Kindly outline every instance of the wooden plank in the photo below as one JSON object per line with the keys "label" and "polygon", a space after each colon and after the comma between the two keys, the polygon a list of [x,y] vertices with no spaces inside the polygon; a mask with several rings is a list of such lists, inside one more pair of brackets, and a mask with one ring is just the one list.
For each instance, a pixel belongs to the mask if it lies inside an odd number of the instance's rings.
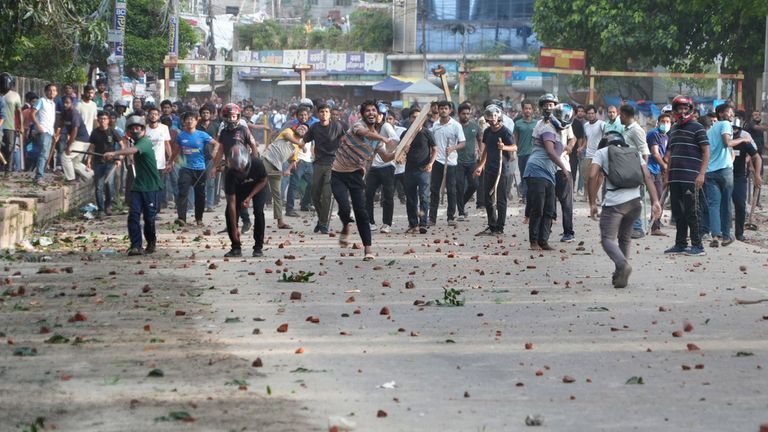
{"label": "wooden plank", "polygon": [[429,105],[426,105],[421,111],[419,115],[408,129],[395,150],[395,160],[398,161],[402,155],[404,159],[404,153],[407,153],[406,148],[409,148],[411,143],[420,129],[424,124],[429,116],[430,112]]}

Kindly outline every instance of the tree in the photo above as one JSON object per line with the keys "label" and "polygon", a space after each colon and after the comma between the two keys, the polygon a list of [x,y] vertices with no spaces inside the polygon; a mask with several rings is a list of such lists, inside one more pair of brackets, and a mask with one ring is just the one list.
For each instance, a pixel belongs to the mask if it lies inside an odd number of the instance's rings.
{"label": "tree", "polygon": [[[15,23],[0,31],[0,68],[16,74],[62,82],[85,82],[88,78],[86,72],[95,67],[105,68],[110,49],[106,43],[107,30],[112,19],[114,0],[103,0],[96,2],[89,0],[19,0],[15,5],[0,8],[0,23]],[[143,69],[154,74],[161,73],[163,57],[167,51],[167,27],[163,26],[163,2],[148,0],[128,0],[128,14],[125,44],[127,70]],[[184,57],[197,41],[197,35],[188,23],[181,21],[179,31],[179,54]]]}
{"label": "tree", "polygon": [[[575,0],[568,2],[553,0],[536,0],[533,25],[539,39],[547,46],[569,49],[587,49],[589,65],[598,69],[613,70],[648,70],[655,66],[663,66],[677,71],[694,72],[703,71],[718,58],[722,58],[723,72],[744,71],[747,79],[744,96],[755,95],[751,84],[762,66],[764,21],[768,10],[768,3],[763,0],[747,0],[736,2],[713,2],[702,0],[693,0],[686,2],[671,2],[664,0]],[[748,107],[753,106],[754,97],[745,99]],[[611,80],[599,80],[604,85]],[[618,82],[630,83],[627,79]]]}

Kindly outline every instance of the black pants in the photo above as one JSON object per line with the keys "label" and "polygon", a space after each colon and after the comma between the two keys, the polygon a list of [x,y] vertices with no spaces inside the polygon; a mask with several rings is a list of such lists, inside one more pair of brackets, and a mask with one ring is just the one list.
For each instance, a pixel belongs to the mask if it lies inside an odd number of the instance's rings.
{"label": "black pants", "polygon": [[404,204],[406,198],[405,189],[405,172],[394,175],[395,188],[398,199]]}
{"label": "black pants", "polygon": [[530,209],[529,232],[529,243],[543,245],[547,244],[550,235],[552,222],[556,216],[555,185],[543,178],[535,177],[526,177],[527,185],[527,205]]}
{"label": "black pants", "polygon": [[186,168],[182,168],[179,172],[178,187],[179,185],[179,196],[177,202],[177,218],[183,221],[186,221],[188,198],[190,188],[194,188],[195,221],[202,221],[205,207],[205,194],[206,170],[194,170]]}
{"label": "black pants", "polygon": [[447,221],[453,220],[456,210],[456,173],[457,167],[449,165],[446,171],[443,163],[435,162],[431,171],[430,188],[430,201],[429,220],[435,224],[437,217],[438,209],[440,202],[440,189],[442,184],[444,171],[446,175],[447,214]]}
{"label": "black pants", "polygon": [[746,217],[747,195],[747,186],[748,182],[746,176],[734,176],[734,185],[732,197],[735,213],[735,236],[738,238],[743,236]]}
{"label": "black pants", "polygon": [[556,174],[556,182],[555,189],[556,197],[560,204],[562,212],[562,217],[563,235],[574,235],[573,222],[573,183],[569,181],[564,172],[559,169]]}
{"label": "black pants", "polygon": [[[255,250],[261,251],[264,243],[265,226],[266,226],[265,220],[264,207],[268,198],[270,195],[269,188],[265,186],[262,190],[253,197],[252,202],[255,222],[253,228],[253,237],[255,242],[253,248]],[[243,211],[247,216],[247,209],[243,209],[242,205],[245,198],[251,191],[253,186],[251,183],[237,188],[235,193],[236,217],[232,221],[225,205],[225,217],[227,230],[233,249],[241,250],[241,244],[240,237],[235,237],[238,227],[237,219],[242,216]]]}
{"label": "black pants", "polygon": [[672,212],[674,218],[676,222],[676,232],[675,245],[681,247],[686,247],[688,243],[687,239],[690,234],[691,245],[695,247],[702,247],[701,238],[699,228],[699,203],[703,198],[701,190],[696,191],[693,183],[688,183],[674,182],[669,184],[669,189]]}
{"label": "black pants", "polygon": [[344,227],[351,223],[351,211],[354,211],[356,224],[364,246],[370,246],[372,242],[371,234],[368,215],[366,209],[365,190],[366,186],[363,177],[363,170],[352,172],[341,172],[331,171],[331,187],[333,195],[339,207],[338,214]]}
{"label": "black pants", "polygon": [[503,175],[507,168],[506,166],[502,166],[501,172],[495,194],[493,191],[496,179],[499,174],[498,168],[494,169],[485,169],[483,172],[483,201],[485,205],[489,227],[494,231],[499,232],[503,232],[505,223],[507,206],[507,197],[509,185],[508,180],[509,176]]}
{"label": "black pants", "polygon": [[379,168],[371,168],[365,178],[366,188],[365,192],[366,202],[366,211],[369,217],[370,224],[375,224],[374,207],[374,200],[376,192],[380,186],[382,188],[381,199],[380,203],[382,208],[382,220],[383,224],[391,226],[392,222],[394,206],[395,178],[394,173],[396,168],[392,165]]}
{"label": "black pants", "polygon": [[11,171],[13,163],[13,154],[15,147],[15,142],[16,132],[11,130],[0,130],[0,137],[2,137],[0,148],[3,156],[7,162],[4,167],[4,171],[9,172]]}
{"label": "black pants", "polygon": [[473,175],[476,168],[476,162],[461,162],[457,164],[456,187],[458,199],[457,206],[459,215],[464,216],[466,215],[465,205],[478,189],[477,184],[477,178]]}

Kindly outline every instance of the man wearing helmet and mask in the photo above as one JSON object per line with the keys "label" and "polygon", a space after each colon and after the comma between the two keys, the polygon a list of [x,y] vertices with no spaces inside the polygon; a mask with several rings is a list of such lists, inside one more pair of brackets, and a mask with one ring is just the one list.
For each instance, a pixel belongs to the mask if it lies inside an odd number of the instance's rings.
{"label": "man wearing helmet and mask", "polygon": [[[156,237],[155,221],[163,186],[158,169],[152,141],[146,135],[146,123],[143,117],[136,115],[132,115],[126,121],[126,134],[133,141],[133,145],[120,150],[104,153],[103,157],[104,161],[110,161],[121,155],[133,155],[135,170],[136,174],[131,187],[128,221],[128,227],[131,246],[128,252],[129,256],[155,253],[157,236]],[[140,219],[143,214],[144,222],[143,232],[147,243],[146,249],[142,250],[142,232]]]}
{"label": "man wearing helmet and mask", "polygon": [[[676,222],[676,236],[674,246],[663,252],[667,254],[684,254],[692,256],[706,256],[702,243],[699,227],[699,202],[702,198],[702,190],[710,156],[709,142],[704,127],[692,117],[693,105],[691,98],[681,95],[674,98],[672,105],[675,122],[669,134],[667,152],[663,160],[669,169],[664,173],[664,183],[668,184],[673,217]],[[690,234],[691,247],[687,248]]]}
{"label": "man wearing helmet and mask", "polygon": [[[628,261],[630,255],[629,248],[632,240],[633,224],[640,216],[642,209],[642,195],[637,182],[624,185],[614,185],[611,181],[610,169],[615,169],[610,162],[619,162],[618,157],[611,156],[617,151],[630,152],[636,151],[634,145],[627,143],[623,135],[615,131],[609,131],[606,135],[607,146],[596,151],[593,157],[588,182],[588,192],[590,207],[590,217],[596,219],[598,211],[596,197],[601,185],[601,172],[605,174],[606,193],[604,197],[600,222],[601,243],[603,248],[615,265],[612,281],[615,288],[626,288],[632,268]],[[631,156],[632,165],[621,165],[623,173],[625,167],[642,171],[635,180],[641,177],[646,186],[651,197],[653,220],[659,219],[661,212],[661,208],[653,181],[646,167],[645,160],[637,153]],[[613,146],[624,148],[620,150]]]}
{"label": "man wearing helmet and mask", "polygon": [[[217,151],[213,158],[215,164],[218,164],[224,158],[230,154],[230,149],[237,145],[242,145],[248,149],[252,155],[258,156],[258,149],[255,140],[248,127],[240,120],[241,110],[237,104],[232,103],[228,103],[221,109],[221,126],[216,140],[219,144]],[[240,216],[243,221],[243,226],[242,231],[247,232],[252,225],[247,211],[240,210]],[[262,234],[265,227],[265,221],[262,213],[256,213],[256,230],[262,229]]]}
{"label": "man wearing helmet and mask", "polygon": [[268,197],[267,182],[267,172],[261,160],[254,154],[249,153],[245,146],[239,143],[231,146],[227,151],[226,162],[227,168],[224,181],[226,204],[225,217],[228,235],[232,244],[230,251],[226,253],[224,257],[238,257],[242,256],[240,233],[237,227],[238,213],[247,210],[252,205],[257,223],[253,233],[254,242],[252,257],[263,257],[264,225],[258,222],[264,220],[264,206]]}
{"label": "man wearing helmet and mask", "polygon": [[566,145],[563,141],[561,132],[569,126],[573,118],[573,110],[568,104],[560,104],[556,97],[550,94],[546,94],[539,98],[539,106],[543,117],[536,126],[533,133],[534,145],[523,176],[527,184],[527,206],[530,210],[529,221],[529,241],[531,250],[554,250],[548,243],[552,222],[556,216],[556,203],[555,198],[556,172],[559,167],[564,173],[566,181],[571,182],[570,173],[561,157]]}
{"label": "man wearing helmet and mask", "polygon": [[502,110],[492,103],[485,108],[484,117],[488,126],[483,132],[482,145],[483,149],[479,163],[475,171],[476,176],[483,176],[482,184],[483,202],[485,203],[488,221],[488,227],[476,235],[503,235],[506,215],[508,186],[507,181],[507,176],[503,175],[511,158],[511,153],[517,151],[512,132],[502,124]]}

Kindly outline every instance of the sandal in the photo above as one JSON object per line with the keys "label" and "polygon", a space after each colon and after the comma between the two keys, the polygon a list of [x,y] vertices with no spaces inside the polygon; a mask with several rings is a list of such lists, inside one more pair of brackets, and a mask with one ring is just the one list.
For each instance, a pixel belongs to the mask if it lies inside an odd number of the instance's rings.
{"label": "sandal", "polygon": [[287,224],[281,224],[283,225],[278,225],[278,229],[292,229],[291,225]]}
{"label": "sandal", "polygon": [[348,233],[340,233],[339,236],[339,246],[342,248],[347,248],[349,245],[349,238],[350,234]]}
{"label": "sandal", "polygon": [[364,255],[363,261],[371,261],[375,260],[375,257],[373,253],[369,253]]}

